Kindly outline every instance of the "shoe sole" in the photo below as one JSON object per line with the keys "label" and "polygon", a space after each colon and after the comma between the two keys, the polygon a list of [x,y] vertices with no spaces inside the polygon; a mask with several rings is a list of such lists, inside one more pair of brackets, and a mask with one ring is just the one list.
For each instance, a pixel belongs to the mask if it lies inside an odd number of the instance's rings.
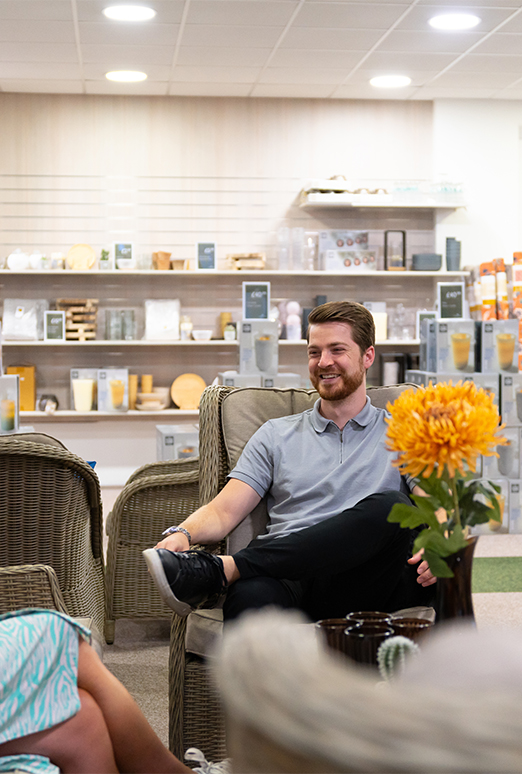
{"label": "shoe sole", "polygon": [[147,549],[142,552],[151,576],[157,587],[161,597],[168,607],[182,617],[185,617],[195,609],[188,604],[178,599],[173,592],[169,584],[161,561],[155,549]]}

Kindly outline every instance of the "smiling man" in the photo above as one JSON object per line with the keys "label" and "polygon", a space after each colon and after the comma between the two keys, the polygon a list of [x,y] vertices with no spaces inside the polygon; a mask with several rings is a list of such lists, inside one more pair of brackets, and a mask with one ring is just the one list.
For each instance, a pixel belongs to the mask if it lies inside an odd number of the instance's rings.
{"label": "smiling man", "polygon": [[[224,620],[236,619],[244,610],[272,605],[300,608],[312,619],[345,616],[349,611],[370,609],[387,611],[432,602],[434,578],[420,555],[410,556],[414,534],[386,521],[389,511],[395,502],[409,502],[407,495],[414,484],[406,482],[392,464],[393,456],[385,447],[387,411],[373,407],[366,394],[366,372],[375,359],[375,329],[372,315],[363,305],[348,301],[327,303],[314,309],[309,317],[308,352],[310,378],[320,397],[310,411],[267,421],[249,440],[225,487],[212,502],[200,508],[152,549],[143,552],[150,571],[165,602],[180,615],[187,615],[192,609],[213,607],[225,592]],[[265,497],[270,521],[266,533],[232,556],[218,556],[199,550],[190,550],[191,543],[208,544],[220,541]]]}

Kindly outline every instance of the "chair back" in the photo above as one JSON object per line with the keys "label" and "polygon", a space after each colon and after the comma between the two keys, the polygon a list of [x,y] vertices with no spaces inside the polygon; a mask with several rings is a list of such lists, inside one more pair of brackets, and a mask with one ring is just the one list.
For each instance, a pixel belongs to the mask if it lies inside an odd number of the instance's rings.
{"label": "chair back", "polygon": [[104,569],[102,547],[102,508],[99,482],[96,473],[84,460],[67,450],[60,441],[49,436],[28,433],[0,436],[0,530],[3,538],[0,544],[0,567],[43,563],[53,568],[68,611],[73,616],[92,617],[97,628],[103,634],[104,624]]}
{"label": "chair back", "polygon": [[[312,408],[319,396],[316,391],[296,388],[235,388],[224,386],[210,386],[203,392],[200,406],[200,500],[202,504],[210,501],[225,485],[228,473],[233,469],[246,443],[261,425],[269,419],[296,414]],[[233,553],[246,545],[256,536],[266,531],[267,517],[266,503],[264,499],[236,528],[228,537],[227,552]],[[388,402],[393,402],[403,390],[416,385],[403,384],[383,387],[367,387],[367,393],[373,405],[379,408],[386,408]]]}

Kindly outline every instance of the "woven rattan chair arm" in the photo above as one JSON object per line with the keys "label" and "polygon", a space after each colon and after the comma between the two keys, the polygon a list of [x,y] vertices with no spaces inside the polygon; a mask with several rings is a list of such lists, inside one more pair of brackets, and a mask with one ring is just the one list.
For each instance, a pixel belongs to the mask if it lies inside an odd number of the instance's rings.
{"label": "woven rattan chair arm", "polygon": [[60,589],[54,569],[48,565],[36,564],[34,565],[19,565],[0,568],[0,613],[30,607],[40,607],[48,609],[55,609],[62,613],[69,614]]}
{"label": "woven rattan chair arm", "polygon": [[126,485],[131,483],[136,480],[145,476],[158,475],[164,475],[172,473],[190,472],[199,468],[199,461],[197,457],[193,457],[184,459],[160,461],[145,464],[132,473],[128,479]]}

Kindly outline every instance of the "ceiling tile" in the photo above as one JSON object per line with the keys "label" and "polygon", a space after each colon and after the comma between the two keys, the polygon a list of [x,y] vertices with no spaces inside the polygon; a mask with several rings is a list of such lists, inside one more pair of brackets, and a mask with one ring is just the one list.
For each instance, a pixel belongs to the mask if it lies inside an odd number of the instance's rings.
{"label": "ceiling tile", "polygon": [[171,83],[169,90],[169,95],[176,96],[203,96],[226,97],[248,97],[251,88],[251,84],[223,83]]}
{"label": "ceiling tile", "polygon": [[455,73],[450,71],[436,79],[432,85],[442,88],[454,88],[462,90],[467,89],[485,89],[496,90],[511,86],[515,79],[512,74],[491,72],[477,73]]}
{"label": "ceiling tile", "polygon": [[259,84],[253,87],[251,97],[270,98],[283,98],[287,97],[302,98],[327,98],[331,90],[327,85],[311,84],[288,85],[282,84]]}
{"label": "ceiling tile", "polygon": [[82,22],[79,26],[79,31],[81,44],[105,44],[134,46],[145,45],[164,45],[175,44],[179,28],[176,24],[152,24],[136,26],[130,23],[115,24]]}
{"label": "ceiling tile", "polygon": [[24,20],[4,20],[0,25],[0,42],[9,41],[13,42],[17,41],[38,42],[61,43],[69,43],[74,42],[74,27],[72,21],[42,21],[30,19]]}
{"label": "ceiling tile", "polygon": [[383,31],[396,22],[399,17],[408,9],[408,3],[383,5],[379,3],[369,3],[361,4],[330,2],[306,2],[302,7],[294,23],[295,27],[329,28],[336,29],[340,28],[357,29],[377,29]]}
{"label": "ceiling tile", "polygon": [[458,54],[462,53],[479,41],[483,36],[477,33],[470,32],[443,36],[434,31],[427,30],[425,31],[393,30],[383,41],[377,50],[383,52],[426,53],[453,53]]}
{"label": "ceiling tile", "polygon": [[49,80],[44,79],[40,80],[36,79],[32,80],[17,78],[12,80],[6,79],[0,79],[0,89],[4,92],[31,93],[44,93],[49,94],[54,93],[79,94],[83,93],[83,86],[81,80],[61,80],[57,79]]}
{"label": "ceiling tile", "polygon": [[492,54],[519,55],[522,51],[522,33],[515,34],[515,33],[508,34],[500,33],[496,33],[479,45],[473,52],[475,54]]}
{"label": "ceiling tile", "polygon": [[177,65],[208,65],[242,67],[262,67],[266,62],[272,49],[254,48],[225,48],[197,46],[191,47],[185,46],[181,46],[179,50],[177,61]]}
{"label": "ceiling tile", "polygon": [[331,84],[332,88],[343,81],[347,74],[346,70],[342,69],[319,68],[315,67],[307,68],[282,68],[268,67],[263,72],[258,83],[299,84],[305,83],[316,84]]}
{"label": "ceiling tile", "polygon": [[348,71],[352,69],[361,59],[363,52],[334,50],[313,50],[307,49],[303,50],[278,48],[275,52],[270,61],[270,67],[297,67],[344,68]]}
{"label": "ceiling tile", "polygon": [[2,0],[0,3],[0,20],[45,20],[58,21],[66,19],[72,20],[72,9],[71,0],[35,0]]}
{"label": "ceiling tile", "polygon": [[[433,4],[427,5],[416,5],[397,27],[397,29],[406,30],[430,30],[429,19],[441,13],[441,4]],[[477,14],[481,20],[479,24],[473,31],[482,34],[489,32],[502,22],[509,18],[516,10],[507,2],[504,7],[481,7]],[[470,5],[450,3],[451,12],[469,12],[475,7]],[[440,35],[450,35],[454,33],[440,31]],[[442,8],[446,12],[448,8]]]}
{"label": "ceiling tile", "polygon": [[93,81],[87,80],[85,85],[87,94],[114,95],[129,95],[136,96],[140,95],[163,96],[167,94],[168,88],[167,82],[155,81],[147,81],[131,84],[127,84],[111,82],[105,80],[101,81]]}
{"label": "ceiling tile", "polygon": [[411,98],[415,91],[412,87],[405,89],[389,90],[384,97],[381,92],[368,85],[347,83],[349,84],[338,87],[332,95],[333,99],[366,99],[381,100],[383,99],[396,101],[397,100],[405,100]]}
{"label": "ceiling tile", "polygon": [[80,66],[74,62],[40,62],[36,63],[30,62],[22,63],[0,62],[0,79],[8,79],[19,78],[27,80],[40,80],[47,79],[54,80],[81,79]]}
{"label": "ceiling tile", "polygon": [[[101,80],[105,81],[105,73],[113,68],[101,62],[94,63],[84,63],[83,69],[85,78],[92,80]],[[154,65],[148,64],[146,67],[140,68],[146,72],[149,81],[153,80],[168,81],[170,76],[171,70],[170,66]]]}
{"label": "ceiling tile", "polygon": [[475,73],[501,72],[508,73],[517,73],[522,75],[522,53],[518,56],[505,56],[492,54],[486,55],[471,53],[455,64],[452,70],[456,73],[466,72]]}
{"label": "ceiling tile", "polygon": [[427,53],[423,54],[390,52],[385,54],[379,50],[369,56],[364,63],[364,67],[380,73],[386,72],[387,73],[400,71],[409,74],[409,70],[415,70],[424,69],[437,71],[445,67],[455,60],[455,55],[438,53]]}
{"label": "ceiling tile", "polygon": [[375,44],[382,36],[382,31],[376,30],[348,30],[300,28],[292,27],[281,42],[281,48],[336,50],[356,50],[364,52]]}
{"label": "ceiling tile", "polygon": [[[379,74],[383,71],[372,69],[366,69],[366,62],[363,67],[357,70],[351,74],[347,84],[365,84],[369,85],[370,80],[377,74]],[[422,85],[433,78],[438,74],[439,70],[429,70],[414,69],[408,70],[408,74],[412,79],[413,86],[417,87]],[[386,93],[393,91],[401,92],[401,89],[394,90],[378,89],[374,87],[370,87],[372,91],[380,94],[383,99]]]}
{"label": "ceiling tile", "polygon": [[279,26],[283,27],[287,24],[298,5],[297,0],[218,0],[191,0],[187,20],[189,24],[246,26]]}
{"label": "ceiling tile", "polygon": [[502,27],[501,31],[505,33],[522,33],[522,12]]}
{"label": "ceiling tile", "polygon": [[3,42],[0,48],[0,61],[21,62],[59,62],[70,61],[77,62],[78,58],[77,49],[74,44],[56,43],[57,44],[43,43],[11,42]]}
{"label": "ceiling tile", "polygon": [[235,26],[231,27],[224,26],[198,25],[186,24],[182,38],[182,45],[189,46],[243,47],[272,48],[276,43],[283,29],[276,27]]}
{"label": "ceiling tile", "polygon": [[436,83],[422,88],[411,98],[423,100],[448,99],[491,99],[494,95],[496,90],[479,88],[475,89],[462,88],[464,89],[453,88],[447,88],[437,87]]}
{"label": "ceiling tile", "polygon": [[106,45],[83,45],[82,50],[83,63],[103,63],[111,69],[134,69],[138,66],[153,65],[171,65],[175,48],[174,46],[128,46]]}
{"label": "ceiling tile", "polygon": [[518,86],[517,88],[503,90],[493,95],[494,99],[521,100],[522,100],[522,86]]}
{"label": "ceiling tile", "polygon": [[185,82],[211,82],[252,83],[256,79],[260,72],[260,68],[209,67],[198,67],[176,66],[172,75],[172,82],[178,81]]}
{"label": "ceiling tile", "polygon": [[[143,4],[154,9],[157,15],[150,22],[134,23],[137,26],[160,23],[179,24],[182,18],[185,0],[144,0],[136,4]],[[112,20],[107,20],[101,11],[109,5],[124,4],[132,4],[126,0],[93,0],[76,0],[79,20],[89,22],[101,22],[113,25],[117,25],[122,23]]]}

